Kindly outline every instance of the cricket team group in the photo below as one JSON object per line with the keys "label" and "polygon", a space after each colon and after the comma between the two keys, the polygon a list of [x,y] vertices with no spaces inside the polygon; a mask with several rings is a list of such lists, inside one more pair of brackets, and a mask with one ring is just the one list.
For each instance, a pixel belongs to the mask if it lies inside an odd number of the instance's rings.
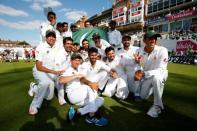
{"label": "cricket team group", "polygon": [[[77,105],[78,108],[70,107],[67,113],[67,120],[70,122],[84,115],[85,115],[85,122],[99,126],[106,126],[109,121],[106,117],[102,116],[99,109],[104,104],[104,100],[103,96],[108,97],[117,97],[117,99],[133,99],[137,101],[141,101],[147,99],[152,95],[153,97],[153,104],[150,108],[147,113],[148,116],[155,118],[159,116],[164,108],[162,100],[162,96],[164,88],[164,84],[168,76],[167,63],[168,65],[168,53],[167,49],[157,44],[157,38],[162,36],[154,31],[148,31],[144,33],[143,38],[144,47],[136,47],[132,45],[132,38],[126,34],[122,35],[116,28],[116,21],[110,21],[108,35],[109,42],[104,41],[98,31],[92,35],[93,44],[90,44],[88,40],[84,38],[81,43],[75,43],[71,36],[73,32],[68,30],[68,23],[64,22],[60,23],[56,23],[57,18],[55,12],[48,12],[47,17],[48,21],[43,23],[40,28],[41,42],[36,48],[35,57],[36,61],[33,70],[33,75],[37,83],[31,82],[28,93],[33,99],[28,110],[30,115],[36,115],[41,107],[44,99],[51,100],[54,96],[54,90],[57,90],[58,104],[63,105],[68,102],[73,105]],[[132,97],[127,97],[130,93]],[[86,27],[90,29],[94,27]]]}

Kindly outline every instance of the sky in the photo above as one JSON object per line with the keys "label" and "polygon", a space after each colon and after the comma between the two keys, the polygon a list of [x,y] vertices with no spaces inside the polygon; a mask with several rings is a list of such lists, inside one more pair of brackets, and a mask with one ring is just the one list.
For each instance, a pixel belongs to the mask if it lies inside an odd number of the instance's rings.
{"label": "sky", "polygon": [[48,7],[52,7],[53,11],[56,13],[57,17],[57,22],[61,22],[64,21],[70,23],[77,21],[80,17],[85,16],[90,17],[98,13],[111,7],[112,4],[111,4],[113,0],[0,0],[0,39],[7,40],[17,40],[22,41],[24,40],[34,46],[38,45],[40,40],[39,31],[40,33],[39,28],[41,23],[47,20],[45,15],[44,12],[44,8]]}

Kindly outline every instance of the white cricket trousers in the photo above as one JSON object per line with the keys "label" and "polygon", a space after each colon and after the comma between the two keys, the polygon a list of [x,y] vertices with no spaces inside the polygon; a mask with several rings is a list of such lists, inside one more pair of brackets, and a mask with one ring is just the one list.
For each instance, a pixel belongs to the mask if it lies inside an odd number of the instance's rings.
{"label": "white cricket trousers", "polygon": [[67,96],[70,102],[73,104],[80,106],[80,108],[78,110],[81,114],[82,115],[93,112],[96,112],[99,108],[100,107],[103,105],[104,101],[104,100],[102,97],[98,97],[98,96],[97,92],[92,90],[89,86],[85,85],[81,85],[80,87],[74,87],[71,89],[67,91]]}
{"label": "white cricket trousers", "polygon": [[122,99],[126,99],[128,96],[129,92],[127,82],[127,75],[125,74],[126,75],[121,75],[120,77],[115,79],[111,78],[108,81],[105,88],[104,92],[102,94],[106,96],[111,97],[115,94],[116,97]]}
{"label": "white cricket trousers", "polygon": [[59,103],[61,101],[65,101],[65,97],[64,99],[65,94],[65,90],[64,86],[66,86],[64,84],[60,84],[59,81],[59,77],[56,78],[56,83],[55,87],[57,88],[58,96]]}
{"label": "white cricket trousers", "polygon": [[38,86],[37,91],[36,91],[32,102],[30,106],[32,106],[30,107],[40,108],[42,103],[44,99],[44,98],[48,100],[51,100],[52,99],[54,94],[55,78],[53,76],[43,72],[37,71],[34,67],[33,71],[33,75],[34,77],[38,82]]}
{"label": "white cricket trousers", "polygon": [[163,109],[164,108],[162,100],[162,96],[164,88],[164,84],[161,79],[158,78],[160,77],[153,76],[152,77],[145,79],[141,81],[140,80],[140,85],[138,89],[139,89],[139,93],[141,97],[141,98],[146,99],[153,93],[154,99],[154,105],[158,105],[159,106]]}
{"label": "white cricket trousers", "polygon": [[127,73],[127,77],[128,87],[129,91],[135,94],[139,86],[139,81],[135,81],[134,78],[135,72],[140,68],[134,67],[133,66],[132,70],[130,66],[127,70],[126,75]]}

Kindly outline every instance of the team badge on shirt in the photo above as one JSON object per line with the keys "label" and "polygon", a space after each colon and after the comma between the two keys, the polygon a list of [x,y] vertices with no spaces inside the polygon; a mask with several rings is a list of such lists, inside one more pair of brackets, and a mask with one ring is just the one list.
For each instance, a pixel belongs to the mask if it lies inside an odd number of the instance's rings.
{"label": "team badge on shirt", "polygon": [[48,49],[46,53],[49,54],[49,50]]}
{"label": "team badge on shirt", "polygon": [[168,62],[167,58],[164,58],[163,62],[164,61],[166,64]]}

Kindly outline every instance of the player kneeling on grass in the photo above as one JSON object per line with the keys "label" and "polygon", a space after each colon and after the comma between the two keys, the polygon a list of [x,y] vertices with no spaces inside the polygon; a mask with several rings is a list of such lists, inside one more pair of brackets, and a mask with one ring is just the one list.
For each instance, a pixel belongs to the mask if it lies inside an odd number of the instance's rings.
{"label": "player kneeling on grass", "polygon": [[158,117],[158,116],[164,108],[162,100],[162,96],[164,87],[164,82],[166,81],[168,74],[167,66],[168,62],[168,52],[166,48],[161,46],[158,46],[156,42],[157,41],[157,37],[161,37],[161,35],[156,33],[152,31],[149,31],[145,33],[144,38],[145,47],[144,48],[140,48],[136,51],[138,52],[135,56],[135,61],[141,65],[141,70],[136,71],[135,74],[134,78],[135,80],[140,82],[138,89],[136,93],[139,93],[140,97],[144,99],[148,98],[152,93],[154,97],[154,102],[152,107],[151,107],[147,113],[147,115],[148,115],[154,118]]}
{"label": "player kneeling on grass", "polygon": [[[34,97],[31,104],[29,109],[29,113],[30,115],[34,115],[38,113],[38,108],[40,108],[42,103],[44,99],[50,100],[53,98],[55,82],[56,82],[58,76],[64,72],[63,70],[59,70],[59,71],[54,70],[54,60],[56,57],[55,52],[57,52],[59,48],[58,47],[56,41],[56,35],[54,31],[48,30],[46,33],[46,40],[45,42],[40,44],[36,49],[36,63],[34,68],[33,69],[33,75],[35,79],[39,82],[38,85],[35,85],[34,83],[33,87],[37,88],[35,92]],[[31,93],[29,94],[33,96],[33,94]]]}
{"label": "player kneeling on grass", "polygon": [[125,67],[126,69],[126,64],[128,63],[126,59],[120,58],[120,57],[115,55],[115,49],[112,47],[107,47],[105,50],[106,55],[107,59],[105,63],[111,68],[111,77],[109,78],[105,88],[102,94],[105,96],[111,97],[115,94],[116,97],[122,99],[126,99],[128,96],[129,92],[127,82],[127,76],[124,70]]}
{"label": "player kneeling on grass", "polygon": [[98,109],[103,105],[104,101],[105,100],[101,97],[98,97],[97,91],[98,89],[98,83],[89,81],[85,78],[85,75],[81,72],[79,67],[81,63],[82,57],[78,54],[73,54],[71,57],[71,65],[63,74],[60,78],[59,81],[61,84],[65,84],[67,85],[66,88],[67,96],[70,102],[73,104],[80,106],[80,108],[76,110],[71,106],[68,112],[67,116],[67,120],[70,121],[71,121],[79,116],[83,115],[88,114],[85,121],[90,124],[93,124],[99,126],[105,126],[108,124],[108,120],[105,118],[100,116],[98,112]]}

